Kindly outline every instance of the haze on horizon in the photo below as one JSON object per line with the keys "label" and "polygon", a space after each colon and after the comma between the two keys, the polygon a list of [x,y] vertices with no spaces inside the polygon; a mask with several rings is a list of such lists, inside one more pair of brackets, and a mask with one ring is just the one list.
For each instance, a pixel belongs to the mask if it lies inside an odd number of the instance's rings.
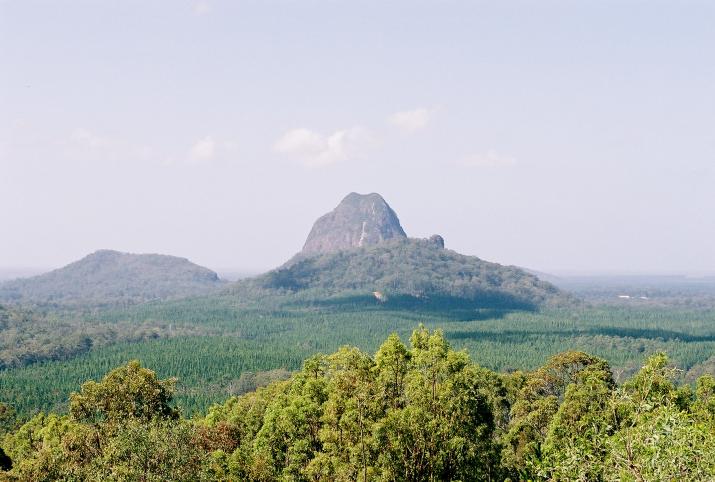
{"label": "haze on horizon", "polygon": [[710,2],[564,1],[336,2],[306,1],[49,2],[4,0],[0,8],[0,268],[56,268],[101,248],[181,256],[213,269],[257,271],[277,266],[300,250],[313,222],[351,192],[380,192],[396,212],[409,237],[442,234],[448,248],[489,260],[551,272],[715,273],[715,188],[715,61],[710,53],[715,42],[715,4]]}

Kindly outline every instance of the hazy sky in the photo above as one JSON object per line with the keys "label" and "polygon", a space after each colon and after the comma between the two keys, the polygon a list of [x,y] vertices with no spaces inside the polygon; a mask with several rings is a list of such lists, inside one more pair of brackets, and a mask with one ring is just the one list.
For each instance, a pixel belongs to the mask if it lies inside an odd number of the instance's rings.
{"label": "hazy sky", "polygon": [[262,269],[277,266],[300,249],[313,221],[351,192],[380,192],[397,212],[408,236],[444,235],[448,247],[490,260],[548,271],[715,272],[715,2],[598,1],[270,1],[62,1],[0,0],[0,267],[58,267],[100,248],[179,255],[215,269]]}

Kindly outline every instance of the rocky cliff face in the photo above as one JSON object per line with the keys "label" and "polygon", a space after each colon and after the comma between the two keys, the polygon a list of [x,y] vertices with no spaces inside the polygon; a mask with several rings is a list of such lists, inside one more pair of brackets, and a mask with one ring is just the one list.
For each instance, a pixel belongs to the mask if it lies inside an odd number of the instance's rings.
{"label": "rocky cliff face", "polygon": [[407,237],[396,214],[379,194],[375,193],[365,195],[351,193],[332,211],[321,217],[315,222],[301,253],[307,254],[336,252],[340,250],[378,244],[391,239]]}

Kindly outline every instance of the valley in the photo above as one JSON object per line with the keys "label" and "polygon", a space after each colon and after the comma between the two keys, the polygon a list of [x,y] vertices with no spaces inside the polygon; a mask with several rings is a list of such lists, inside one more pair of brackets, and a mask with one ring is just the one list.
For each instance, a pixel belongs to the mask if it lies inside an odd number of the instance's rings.
{"label": "valley", "polygon": [[[691,382],[704,368],[707,373],[715,367],[715,311],[711,309],[586,306],[530,312],[517,310],[477,309],[467,306],[385,308],[376,302],[322,304],[300,301],[290,297],[275,300],[269,309],[237,306],[232,296],[136,306],[132,310],[104,312],[94,319],[119,329],[161,327],[155,336],[142,340],[118,341],[110,346],[99,346],[63,360],[45,361],[0,371],[0,389],[6,402],[28,415],[38,410],[66,410],[67,396],[87,379],[96,379],[113,367],[137,358],[165,377],[178,377],[177,401],[186,413],[203,413],[210,405],[231,396],[231,386],[246,372],[259,372],[277,369],[297,370],[305,358],[316,352],[329,353],[344,345],[355,346],[373,353],[385,337],[394,332],[405,338],[420,322],[431,329],[441,329],[456,349],[465,348],[476,363],[496,371],[529,370],[539,366],[550,356],[565,350],[580,350],[605,358],[622,378],[632,375],[651,353],[666,352],[681,371],[680,378]],[[170,324],[174,334],[165,333]]]}
{"label": "valley", "polygon": [[[226,403],[230,405],[299,380],[309,360],[350,350],[373,355],[394,335],[405,341],[419,329],[433,334],[480,369],[510,384],[535,375],[556,358],[582,353],[606,363],[615,387],[640,376],[645,361],[666,352],[674,369],[669,377],[684,390],[715,373],[715,292],[707,282],[697,284],[649,279],[567,279],[533,274],[515,266],[506,266],[450,251],[440,235],[425,239],[407,238],[394,212],[377,193],[363,196],[352,193],[332,212],[318,219],[303,250],[279,267],[264,274],[227,283],[214,273],[180,258],[101,251],[49,274],[0,284],[5,305],[0,308],[0,407],[9,407],[9,424],[14,427],[42,419],[45,413],[68,414],[73,409],[70,402],[87,380],[98,380],[137,361],[172,384],[172,409],[201,425]],[[517,463],[493,460],[500,471],[526,470]],[[5,445],[13,448],[18,443],[9,437]]]}
{"label": "valley", "polygon": [[715,1],[376,1],[0,1],[0,482],[715,482],[715,109]]}
{"label": "valley", "polygon": [[[227,283],[209,270],[176,257],[100,251],[53,273],[0,284],[8,305],[0,310],[0,398],[26,417],[38,411],[66,411],[68,396],[86,379],[96,379],[113,367],[138,358],[162,376],[178,378],[176,399],[186,414],[204,413],[208,407],[227,398],[242,376],[279,370],[296,371],[304,359],[317,352],[328,353],[348,344],[372,353],[391,332],[406,338],[418,324],[441,330],[456,349],[466,349],[475,363],[495,371],[532,370],[563,350],[582,350],[607,359],[620,377],[631,376],[651,353],[667,352],[681,371],[681,380],[690,381],[715,366],[715,311],[709,297],[715,292],[705,283],[698,292],[689,284],[676,285],[690,290],[687,298],[671,284],[639,280],[560,280],[573,294],[516,267],[503,266],[445,249],[444,240],[407,238],[396,214],[379,194],[350,194],[332,211],[315,222],[304,249],[285,264],[265,274]],[[625,303],[616,296],[623,291],[650,294],[652,299]]]}

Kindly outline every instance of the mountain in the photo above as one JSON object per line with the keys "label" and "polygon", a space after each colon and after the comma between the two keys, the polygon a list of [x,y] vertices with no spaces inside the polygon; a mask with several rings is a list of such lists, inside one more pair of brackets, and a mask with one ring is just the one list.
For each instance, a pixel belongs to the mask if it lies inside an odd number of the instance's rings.
{"label": "mountain", "polygon": [[468,302],[476,307],[531,309],[560,297],[560,291],[549,283],[542,281],[518,268],[485,261],[473,256],[466,256],[444,248],[433,240],[411,239],[395,239],[375,245],[316,255],[300,256],[285,265],[258,278],[264,288],[292,291],[313,290],[330,295],[361,292],[382,301],[398,297],[403,303],[408,299],[427,301],[437,299],[442,303]]}
{"label": "mountain", "polygon": [[109,250],[100,250],[62,268],[37,276],[0,283],[0,300],[19,303],[77,305],[101,305],[135,303],[155,299],[163,299],[208,293],[224,285],[215,272],[195,264],[183,258],[154,254],[132,254]]}
{"label": "mountain", "polygon": [[351,248],[374,245],[394,238],[403,239],[407,237],[396,214],[379,194],[375,193],[361,195],[353,192],[346,196],[335,209],[319,218],[314,224],[302,250],[303,254],[320,253],[328,253]]}
{"label": "mountain", "polygon": [[407,304],[416,306],[430,304],[484,308],[534,309],[545,304],[557,304],[569,298],[553,285],[519,268],[485,261],[473,256],[467,256],[444,248],[444,240],[439,234],[426,239],[408,238],[400,225],[396,214],[379,194],[361,195],[352,192],[334,210],[318,219],[313,227],[302,251],[282,266],[261,276],[235,284],[232,292],[255,298],[257,289],[276,293],[292,293],[314,298],[336,297],[358,302]]}

